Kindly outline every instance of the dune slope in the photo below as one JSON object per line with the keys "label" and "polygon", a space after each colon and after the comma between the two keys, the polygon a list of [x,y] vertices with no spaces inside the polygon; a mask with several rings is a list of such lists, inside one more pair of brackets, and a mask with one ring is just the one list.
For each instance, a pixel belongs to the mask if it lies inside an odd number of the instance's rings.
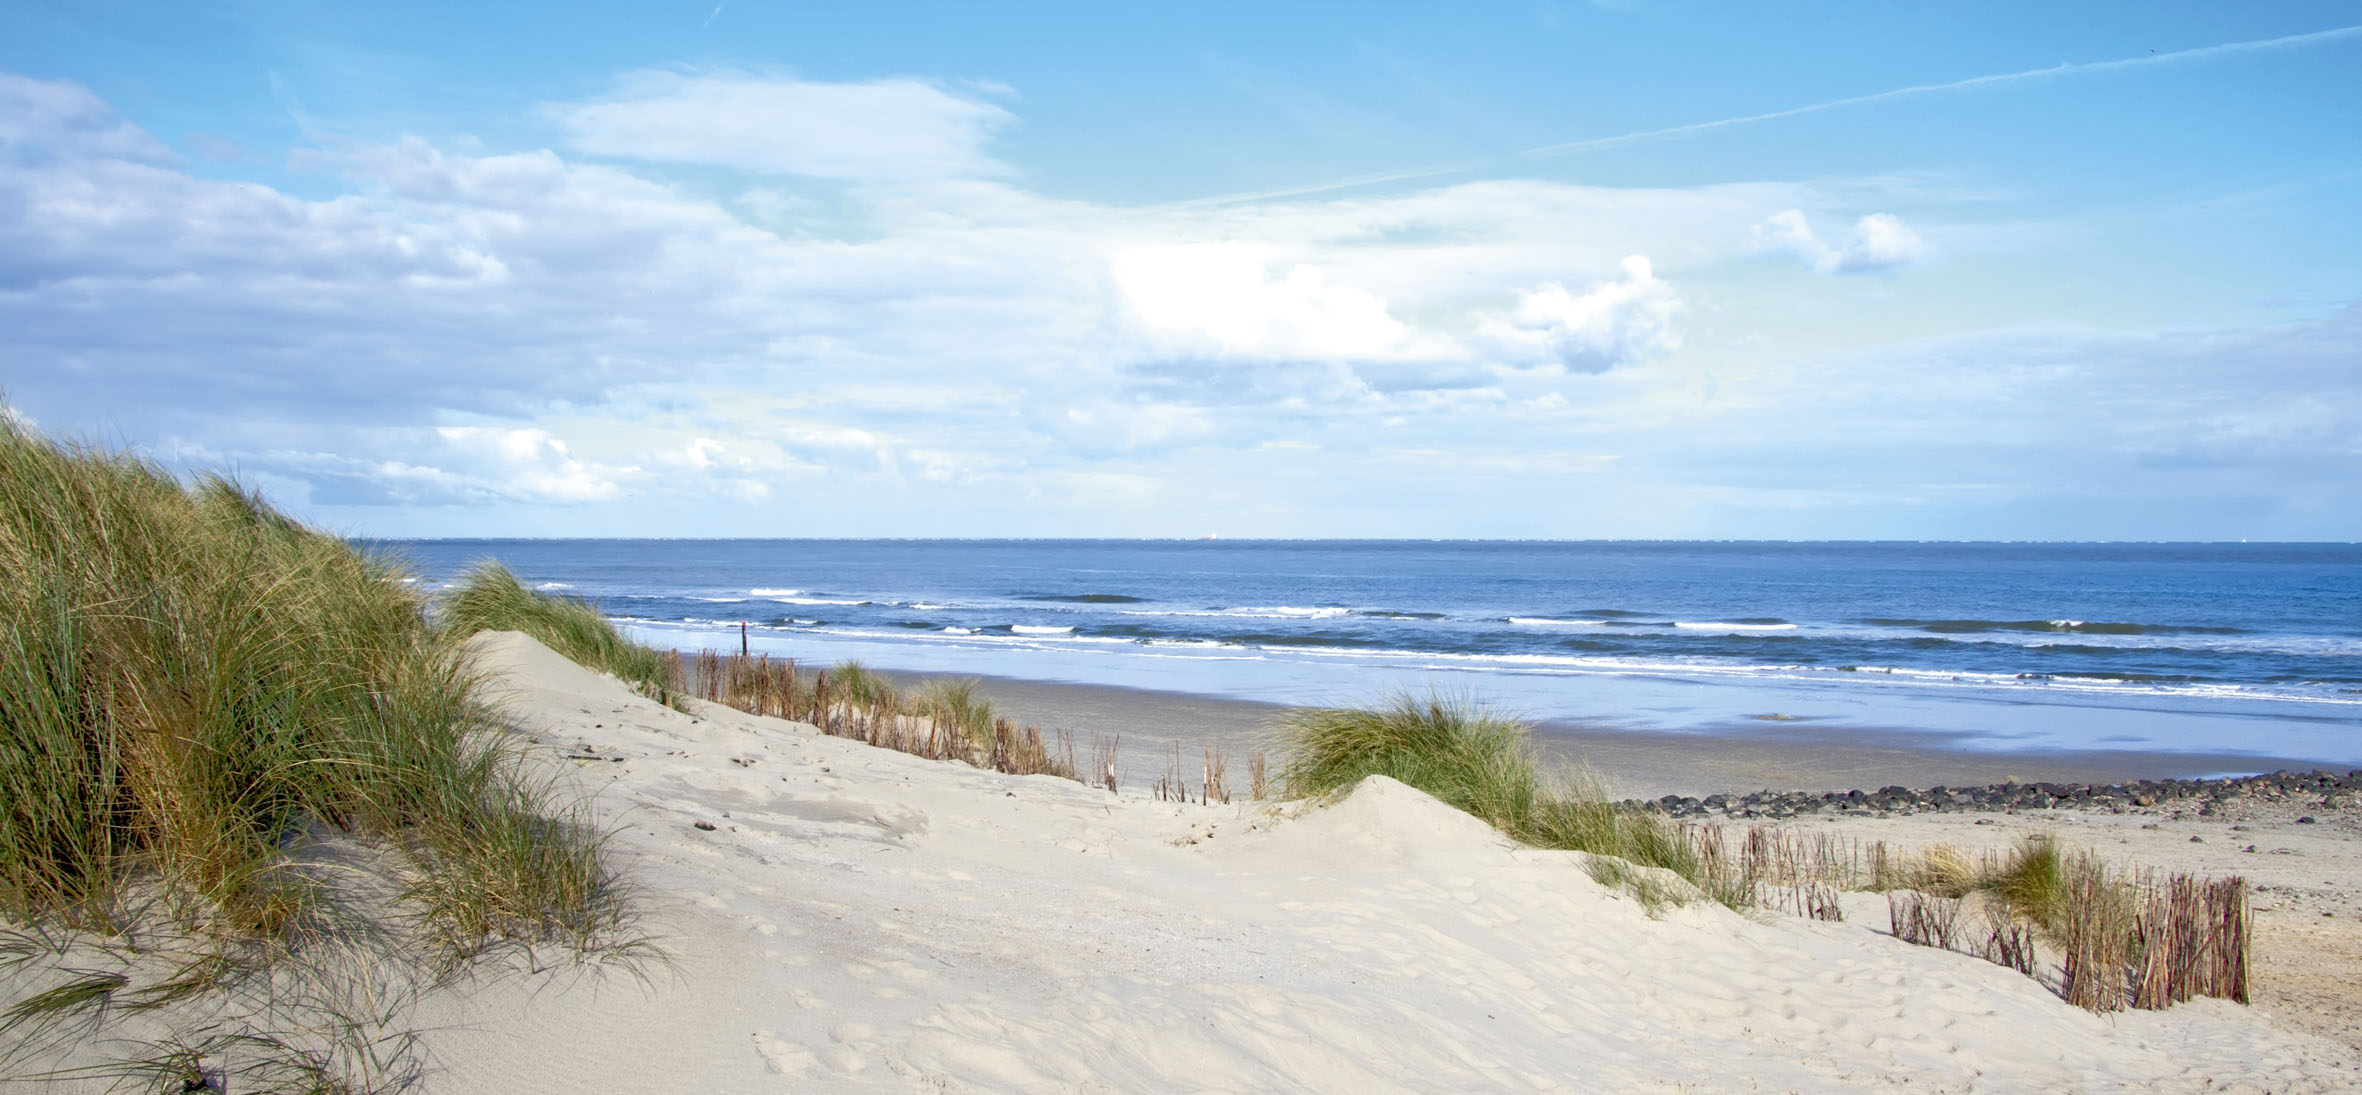
{"label": "dune slope", "polygon": [[2031,1090],[2348,1090],[2362,1083],[2349,1052],[2219,1001],[2105,1019],[2067,1006],[2024,977],[1968,957],[1901,945],[1873,924],[1746,919],[1711,905],[1675,910],[1659,919],[1587,877],[1577,854],[1527,851],[1409,787],[1377,778],[1330,805],[1190,807],[924,760],[717,707],[669,711],[510,632],[476,640],[510,713],[531,734],[575,759],[649,908],[647,925],[672,956],[645,981],[573,971],[495,977],[426,1002],[432,1091],[900,1090],[971,1091]]}

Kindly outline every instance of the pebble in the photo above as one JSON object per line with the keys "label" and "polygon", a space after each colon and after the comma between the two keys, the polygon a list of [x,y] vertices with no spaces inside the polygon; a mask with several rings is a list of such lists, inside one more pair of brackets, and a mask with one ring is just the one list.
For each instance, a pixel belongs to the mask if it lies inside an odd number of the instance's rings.
{"label": "pebble", "polygon": [[2213,815],[2220,804],[2247,798],[2274,800],[2305,796],[2297,805],[2316,804],[2335,806],[2351,802],[2362,789],[2362,768],[2342,774],[2321,770],[2211,779],[2142,780],[2119,784],[2057,783],[2009,783],[1967,788],[1934,787],[1918,790],[1892,785],[1873,791],[1814,792],[1766,790],[1743,795],[1713,794],[1704,797],[1669,795],[1653,800],[1627,800],[1622,806],[1667,814],[1677,818],[1710,817],[1780,818],[1828,812],[1868,814],[1979,811],[1996,812],[2062,807],[2122,811],[2156,808],[2178,809],[2167,804],[2193,803],[2201,816]]}

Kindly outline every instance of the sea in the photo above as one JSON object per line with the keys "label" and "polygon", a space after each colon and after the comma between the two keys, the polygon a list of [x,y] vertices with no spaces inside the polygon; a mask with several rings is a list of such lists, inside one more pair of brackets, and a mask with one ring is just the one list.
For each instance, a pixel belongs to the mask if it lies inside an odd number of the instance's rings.
{"label": "sea", "polygon": [[2145,751],[2362,765],[2362,545],[2290,544],[981,540],[451,539],[383,542],[431,588],[480,560],[497,559],[535,589],[591,600],[635,637],[661,647],[761,651],[820,666],[853,659],[878,668],[1141,688],[1288,704],[1350,705],[1402,691],[1465,695],[1543,723],[1698,735],[1808,728],[1825,735],[1910,734],[1918,743],[1985,752]]}

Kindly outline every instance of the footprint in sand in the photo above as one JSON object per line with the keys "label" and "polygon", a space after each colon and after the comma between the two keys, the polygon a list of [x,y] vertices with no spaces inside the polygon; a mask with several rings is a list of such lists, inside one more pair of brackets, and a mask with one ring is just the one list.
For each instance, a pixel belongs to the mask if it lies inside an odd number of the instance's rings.
{"label": "footprint in sand", "polygon": [[826,1058],[831,1068],[842,1074],[850,1075],[862,1071],[869,1063],[867,1051],[874,1049],[874,1029],[862,1023],[847,1023],[838,1026],[830,1032],[831,1039],[838,1044],[827,1051]]}
{"label": "footprint in sand", "polygon": [[772,1073],[787,1076],[799,1076],[810,1070],[817,1060],[812,1051],[800,1045],[783,1040],[772,1031],[757,1031],[752,1036],[757,1050]]}

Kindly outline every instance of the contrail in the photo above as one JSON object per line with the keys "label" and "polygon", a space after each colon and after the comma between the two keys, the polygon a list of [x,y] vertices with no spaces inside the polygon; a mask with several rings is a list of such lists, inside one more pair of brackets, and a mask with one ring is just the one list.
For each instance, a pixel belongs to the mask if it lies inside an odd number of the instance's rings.
{"label": "contrail", "polygon": [[2203,60],[2217,57],[2304,46],[2362,36],[2362,24],[2308,33],[2207,46],[2112,60],[2061,64],[2016,72],[1979,76],[1943,83],[1910,86],[1785,109],[1605,137],[1533,147],[1504,156],[1365,175],[1337,181],[1252,193],[1219,196],[1172,203],[1163,208],[1182,208],[1301,196],[1360,186],[1462,173],[1505,160],[1539,159],[1584,154],[1648,142],[1681,139],[1703,133],[1890,100],[2077,75]]}

